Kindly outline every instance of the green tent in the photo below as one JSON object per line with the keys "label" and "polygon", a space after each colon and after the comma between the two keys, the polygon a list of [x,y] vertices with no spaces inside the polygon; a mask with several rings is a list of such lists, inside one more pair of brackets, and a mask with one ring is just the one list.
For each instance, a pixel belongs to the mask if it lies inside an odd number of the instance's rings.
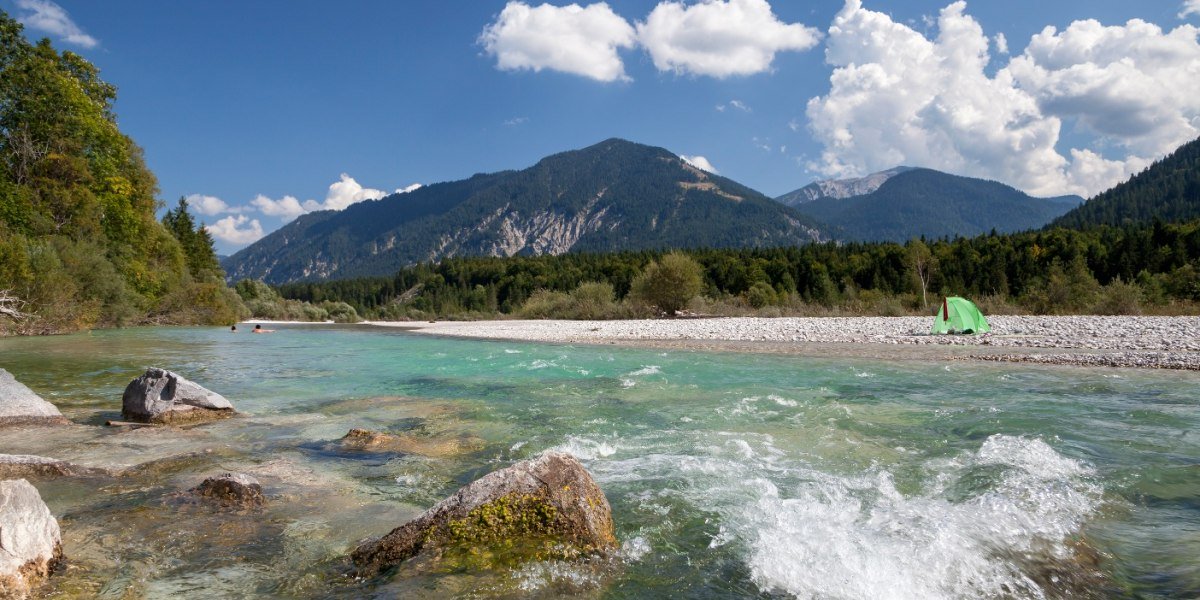
{"label": "green tent", "polygon": [[990,332],[990,326],[975,304],[961,297],[949,297],[944,299],[943,303],[938,312],[931,330],[931,334],[959,333],[964,334],[978,334]]}

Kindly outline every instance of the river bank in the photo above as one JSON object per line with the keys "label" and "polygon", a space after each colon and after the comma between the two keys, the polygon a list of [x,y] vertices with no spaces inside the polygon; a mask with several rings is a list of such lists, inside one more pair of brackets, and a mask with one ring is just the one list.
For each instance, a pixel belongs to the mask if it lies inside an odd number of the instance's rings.
{"label": "river bank", "polygon": [[576,344],[608,344],[685,349],[777,353],[801,355],[923,360],[939,358],[1067,365],[1200,370],[1200,317],[1072,316],[994,316],[989,319],[993,332],[978,336],[928,335],[931,317],[718,318],[708,319],[598,321],[517,320],[433,322],[366,322],[374,326],[397,327],[423,334],[469,338]]}

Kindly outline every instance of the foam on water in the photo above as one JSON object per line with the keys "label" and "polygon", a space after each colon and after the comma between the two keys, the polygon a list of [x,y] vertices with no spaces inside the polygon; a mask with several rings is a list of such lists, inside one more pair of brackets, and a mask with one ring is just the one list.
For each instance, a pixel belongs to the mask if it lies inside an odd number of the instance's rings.
{"label": "foam on water", "polygon": [[[802,598],[953,598],[1010,596],[1037,598],[1045,595],[1012,559],[1017,556],[1037,562],[1039,556],[1067,557],[1070,553],[1064,541],[1099,504],[1101,489],[1088,481],[1089,468],[1060,455],[1040,440],[997,435],[987,439],[977,453],[942,463],[934,490],[908,497],[898,492],[888,471],[854,477],[816,476],[786,496],[761,485],[765,494],[727,514],[728,526],[746,546],[748,566],[756,583],[765,589],[793,594]],[[983,467],[1002,467],[998,480],[957,501],[947,497],[947,486]]]}
{"label": "foam on water", "polygon": [[1026,570],[1053,560],[1071,559],[1069,541],[1101,503],[1102,488],[1094,482],[1090,466],[1063,456],[1041,439],[993,434],[973,452],[924,462],[925,490],[906,494],[898,490],[892,472],[879,468],[849,474],[824,472],[776,448],[772,436],[733,432],[714,432],[690,454],[678,454],[673,444],[644,439],[626,441],[638,451],[584,438],[571,438],[559,448],[579,451],[603,485],[667,477],[680,483],[669,490],[628,497],[640,513],[665,515],[663,501],[672,496],[716,515],[708,547],[735,553],[744,563],[754,583],[766,591],[808,598],[938,599],[992,597],[1042,598],[1046,595]]}

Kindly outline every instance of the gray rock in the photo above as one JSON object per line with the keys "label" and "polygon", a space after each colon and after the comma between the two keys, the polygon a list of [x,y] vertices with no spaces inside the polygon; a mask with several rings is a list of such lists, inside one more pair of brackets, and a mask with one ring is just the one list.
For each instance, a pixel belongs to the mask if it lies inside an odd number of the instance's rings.
{"label": "gray rock", "polygon": [[0,454],[0,479],[11,479],[31,477],[49,477],[109,474],[105,471],[87,467],[83,467],[52,458],[33,455],[18,455]]}
{"label": "gray rock", "polygon": [[223,474],[205,479],[202,483],[190,491],[198,496],[213,499],[223,505],[244,508],[252,508],[262,506],[266,503],[261,484],[252,476],[240,473],[223,473]]}
{"label": "gray rock", "polygon": [[17,381],[9,372],[0,367],[0,425],[17,424],[52,423],[64,423],[68,422],[54,405],[44,400],[26,386]]}
{"label": "gray rock", "polygon": [[56,520],[41,498],[36,488],[23,479],[0,481],[0,598],[22,598],[28,595],[32,587],[48,576],[62,556],[60,530]]}
{"label": "gray rock", "polygon": [[142,375],[132,381],[124,391],[122,413],[125,418],[132,421],[167,424],[208,420],[230,416],[235,413],[232,404],[222,396],[168,370],[151,367]]}
{"label": "gray rock", "polygon": [[466,546],[469,551],[500,547],[520,558],[575,558],[590,555],[608,555],[616,546],[610,507],[602,491],[579,461],[568,453],[547,452],[539,456],[491,473],[462,488],[421,515],[380,538],[360,545],[351,555],[362,574],[374,573],[426,552],[440,555],[440,550]]}

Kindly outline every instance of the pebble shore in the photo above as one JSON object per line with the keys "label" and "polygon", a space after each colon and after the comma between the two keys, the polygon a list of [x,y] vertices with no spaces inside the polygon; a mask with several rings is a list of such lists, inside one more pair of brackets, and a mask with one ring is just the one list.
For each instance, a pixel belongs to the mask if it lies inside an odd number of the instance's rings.
{"label": "pebble shore", "polygon": [[1200,317],[1066,316],[993,316],[988,319],[993,332],[982,335],[929,335],[933,317],[728,318],[603,321],[504,320],[500,321],[369,323],[375,325],[403,327],[420,333],[461,337],[560,343],[610,343],[673,347],[824,354],[832,348],[835,354],[870,356],[928,356],[931,352],[913,353],[891,347],[919,347],[957,359],[1020,362],[1067,365],[1200,370]]}

